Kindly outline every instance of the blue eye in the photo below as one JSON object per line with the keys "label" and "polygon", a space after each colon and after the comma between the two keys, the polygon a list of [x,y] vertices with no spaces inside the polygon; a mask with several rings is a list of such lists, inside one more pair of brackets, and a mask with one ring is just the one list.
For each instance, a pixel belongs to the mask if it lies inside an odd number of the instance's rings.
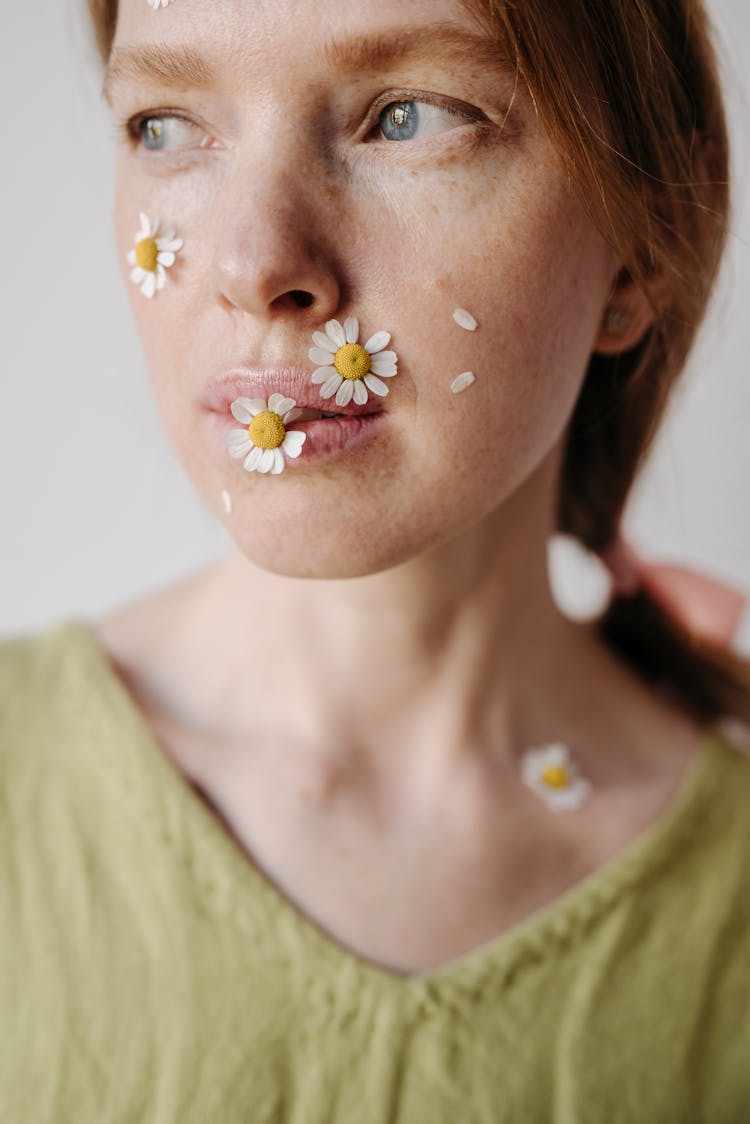
{"label": "blue eye", "polygon": [[188,147],[195,142],[196,134],[205,136],[199,128],[187,120],[174,114],[167,114],[160,116],[150,115],[134,118],[129,124],[128,129],[134,141],[150,151],[159,152],[172,151]]}
{"label": "blue eye", "polygon": [[379,123],[382,134],[387,140],[398,141],[420,139],[447,131],[446,128],[455,128],[457,123],[469,121],[467,116],[447,107],[414,100],[403,100],[390,103],[380,112]]}

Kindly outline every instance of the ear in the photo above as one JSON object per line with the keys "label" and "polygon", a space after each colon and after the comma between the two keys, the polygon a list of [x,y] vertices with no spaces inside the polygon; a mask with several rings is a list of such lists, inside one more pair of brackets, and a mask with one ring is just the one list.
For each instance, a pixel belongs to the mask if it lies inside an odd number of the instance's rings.
{"label": "ear", "polygon": [[658,283],[649,296],[640,285],[636,284],[627,270],[622,269],[615,278],[609,298],[604,310],[600,329],[593,346],[594,353],[611,356],[626,352],[639,343],[653,323],[661,302]]}

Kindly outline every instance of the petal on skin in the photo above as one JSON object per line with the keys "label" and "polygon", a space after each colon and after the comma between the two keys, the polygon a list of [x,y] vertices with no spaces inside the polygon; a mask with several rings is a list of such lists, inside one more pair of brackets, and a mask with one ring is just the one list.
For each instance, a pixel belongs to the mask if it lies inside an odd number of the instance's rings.
{"label": "petal on skin", "polygon": [[143,236],[150,236],[150,222],[146,214],[141,212],[139,215],[141,226],[139,233],[136,237],[140,240]]}
{"label": "petal on skin", "polygon": [[285,454],[294,460],[299,456],[302,448],[307,438],[307,434],[300,431],[292,431],[287,433],[282,444],[282,448]]}
{"label": "petal on skin", "polygon": [[334,375],[338,375],[334,367],[331,366],[319,367],[313,374],[311,381],[315,384],[321,384],[325,382]]}
{"label": "petal on skin", "polygon": [[241,397],[235,400],[230,407],[232,414],[237,421],[245,423],[249,425],[255,415],[258,411],[254,411],[252,408],[253,403],[250,399]]}
{"label": "petal on skin", "polygon": [[384,377],[394,377],[397,372],[396,364],[392,361],[388,360],[383,357],[386,353],[374,356],[371,361],[371,370],[377,375]]}
{"label": "petal on skin", "polygon": [[458,325],[468,331],[475,331],[478,326],[477,321],[470,312],[462,308],[456,308],[453,313],[453,319]]}
{"label": "petal on skin", "polygon": [[156,239],[157,247],[158,249],[167,248],[167,243],[172,241],[175,233],[174,229],[170,228],[167,230],[163,231],[161,235]]}
{"label": "petal on skin", "polygon": [[357,317],[349,317],[345,320],[344,327],[344,331],[347,343],[357,343],[359,334],[359,323]]}
{"label": "petal on skin", "polygon": [[157,260],[163,267],[169,267],[173,265],[175,261],[175,254],[170,251],[159,251]]}
{"label": "petal on skin", "polygon": [[263,451],[260,448],[254,447],[246,459],[243,464],[243,468],[248,471],[252,471],[256,470]]}
{"label": "petal on skin", "polygon": [[316,346],[324,350],[329,351],[333,354],[338,349],[333,340],[328,335],[318,331],[314,331],[313,334],[313,339]]}
{"label": "petal on skin", "polygon": [[285,467],[284,458],[280,447],[271,451],[273,456],[273,465],[271,470],[272,474],[278,475],[282,473]]}
{"label": "petal on skin", "polygon": [[142,291],[147,298],[152,298],[156,290],[156,274],[152,272],[148,272],[143,282]]}
{"label": "petal on skin", "polygon": [[126,257],[128,264],[135,266],[137,262],[135,250],[129,250]]}
{"label": "petal on skin", "polygon": [[160,264],[157,263],[156,276],[156,286],[157,290],[163,289],[166,281],[166,273],[164,267]]}
{"label": "petal on skin", "polygon": [[326,399],[332,397],[336,392],[343,381],[342,377],[337,372],[321,387],[321,397],[326,398]]}
{"label": "petal on skin", "polygon": [[368,400],[368,395],[366,387],[361,379],[353,382],[353,394],[355,403],[359,405],[364,405]]}
{"label": "petal on skin", "polygon": [[376,357],[378,362],[391,362],[395,364],[398,360],[396,351],[382,351]]}
{"label": "petal on skin", "polygon": [[330,351],[323,350],[322,348],[311,348],[308,353],[309,358],[315,363],[319,365],[330,365],[333,357]]}
{"label": "petal on skin", "polygon": [[336,349],[345,345],[347,341],[342,325],[335,318],[326,323],[325,327],[326,332],[333,342]]}
{"label": "petal on skin", "polygon": [[365,383],[371,392],[380,396],[385,397],[389,392],[388,387],[375,375],[369,372],[364,378]]}
{"label": "petal on skin", "polygon": [[466,389],[475,382],[475,377],[472,371],[466,371],[455,378],[451,384],[451,389],[454,394],[460,393]]}
{"label": "petal on skin", "polygon": [[385,331],[379,331],[372,336],[364,345],[366,351],[371,355],[382,350],[390,341],[391,337],[389,333]]}
{"label": "petal on skin", "polygon": [[341,385],[336,395],[336,404],[343,407],[347,406],[352,400],[354,389],[353,380],[346,380]]}
{"label": "petal on skin", "polygon": [[175,252],[180,250],[184,244],[184,239],[179,239],[163,237],[157,240],[157,247],[159,251]]}
{"label": "petal on skin", "polygon": [[274,456],[275,450],[271,449],[264,449],[262,452],[258,465],[258,470],[262,473],[268,473],[272,470],[275,458]]}
{"label": "petal on skin", "polygon": [[130,273],[130,278],[132,282],[139,284],[145,279],[146,275],[145,271],[140,267],[140,266],[136,266]]}

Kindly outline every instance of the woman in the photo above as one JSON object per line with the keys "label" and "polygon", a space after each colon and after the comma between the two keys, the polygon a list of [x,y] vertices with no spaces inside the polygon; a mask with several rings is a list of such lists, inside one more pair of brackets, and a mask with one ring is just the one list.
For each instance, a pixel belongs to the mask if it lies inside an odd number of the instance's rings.
{"label": "woman", "polygon": [[696,2],[499,4],[486,0],[349,0],[240,5],[223,0],[90,0],[111,107],[121,127],[115,215],[118,249],[168,435],[197,489],[230,530],[235,547],[217,567],[85,626],[79,622],[4,644],[2,740],[9,836],[4,917],[3,1008],[18,1013],[1,1059],[4,1118],[20,1121],[566,1121],[740,1121],[750,1102],[747,950],[750,765],[718,720],[750,718],[749,666],[678,621],[648,590],[625,582],[601,621],[577,624],[560,615],[547,588],[546,542],[559,529],[623,566],[618,519],[705,309],[723,244],[727,204],[725,125],[704,12]]}

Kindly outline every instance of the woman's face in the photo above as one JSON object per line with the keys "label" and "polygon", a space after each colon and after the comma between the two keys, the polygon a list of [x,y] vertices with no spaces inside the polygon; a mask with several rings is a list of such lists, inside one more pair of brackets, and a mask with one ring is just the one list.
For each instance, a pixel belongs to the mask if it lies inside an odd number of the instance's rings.
{"label": "woman's face", "polygon": [[[108,95],[120,120],[146,115],[123,133],[118,162],[115,223],[124,276],[143,212],[185,240],[161,290],[149,301],[128,279],[128,288],[163,418],[176,451],[202,496],[223,519],[246,557],[274,571],[300,576],[343,577],[372,573],[414,557],[478,524],[524,487],[529,503],[550,504],[534,483],[565,435],[618,263],[580,204],[523,88],[459,0],[255,0],[251,5],[227,0],[179,0],[155,11],[143,0],[121,0]],[[399,365],[386,397],[368,397],[378,417],[362,422],[327,420],[292,424],[309,433],[301,455],[276,476],[247,471],[228,455],[223,435],[239,426],[227,408],[234,397],[266,398],[276,391],[328,412],[340,408],[313,384],[312,332],[352,315],[360,319],[362,343],[379,330],[388,330]],[[359,439],[326,455],[329,433],[359,426]],[[470,310],[480,327],[469,333],[452,319],[456,307]],[[450,385],[461,372],[473,371],[475,383],[457,395]],[[170,77],[168,63],[195,64],[180,77]],[[232,496],[232,513],[225,515],[221,494]]]}

